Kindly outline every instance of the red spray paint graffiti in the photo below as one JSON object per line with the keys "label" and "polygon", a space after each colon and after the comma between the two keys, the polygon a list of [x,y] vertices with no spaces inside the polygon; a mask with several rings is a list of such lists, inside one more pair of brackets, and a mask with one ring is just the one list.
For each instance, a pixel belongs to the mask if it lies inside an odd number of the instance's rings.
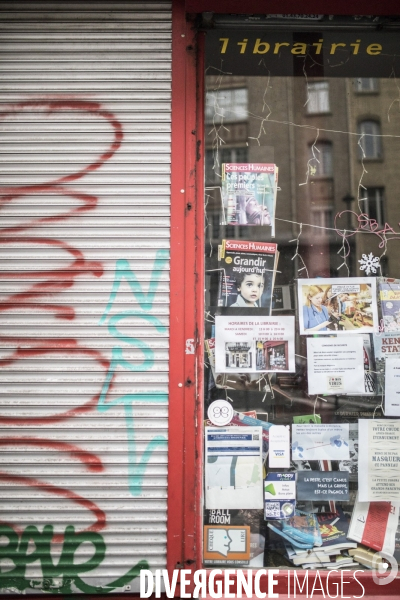
{"label": "red spray paint graffiti", "polygon": [[[96,171],[110,159],[120,147],[123,137],[122,126],[115,116],[96,102],[60,98],[15,103],[0,113],[0,122],[8,122],[30,113],[40,113],[44,118],[56,115],[60,118],[73,115],[78,120],[81,114],[102,120],[111,128],[112,139],[103,152],[77,171],[36,184],[0,187],[0,210],[22,198],[49,197],[58,195],[80,203],[55,215],[25,219],[20,224],[0,229],[0,246],[11,245],[18,248],[42,246],[47,249],[49,258],[55,249],[70,258],[68,264],[61,268],[21,272],[17,270],[0,272],[0,280],[20,282],[27,281],[22,291],[12,293],[0,301],[0,312],[11,311],[23,308],[36,312],[45,311],[56,318],[73,321],[75,317],[75,309],[67,303],[57,300],[58,295],[74,286],[75,280],[85,274],[100,277],[104,271],[100,262],[87,260],[81,250],[62,240],[42,235],[42,227],[48,224],[76,218],[96,209],[98,198],[94,195],[70,189],[69,185]],[[54,338],[2,335],[0,343],[10,350],[8,356],[0,360],[0,369],[5,369],[27,358],[38,357],[46,358],[59,354],[92,360],[107,372],[110,363],[98,351],[81,345],[78,340],[65,336]],[[18,475],[11,472],[0,472],[0,481],[36,488],[43,493],[67,499],[91,511],[96,521],[84,531],[99,531],[106,526],[106,515],[96,504],[69,489],[62,488],[35,478]],[[35,446],[67,454],[82,463],[87,470],[99,472],[104,468],[99,457],[75,445],[42,437],[34,437],[26,435],[10,435],[0,440],[0,446],[22,446],[28,449]],[[34,425],[38,426],[65,421],[92,410],[98,404],[99,392],[82,404],[60,413],[45,416],[15,417],[0,414],[0,422],[10,427],[18,426],[18,433],[24,432],[24,426]],[[60,542],[63,537],[57,534],[53,539]]]}

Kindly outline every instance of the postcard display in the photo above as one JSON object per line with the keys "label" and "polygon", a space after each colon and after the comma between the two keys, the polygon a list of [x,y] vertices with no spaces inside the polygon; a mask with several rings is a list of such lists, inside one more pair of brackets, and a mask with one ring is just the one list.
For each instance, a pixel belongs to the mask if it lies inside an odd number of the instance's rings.
{"label": "postcard display", "polygon": [[280,270],[280,248],[274,236],[278,179],[278,165],[233,163],[221,165],[220,237],[210,250],[206,263],[207,291],[205,356],[204,475],[204,562],[206,566],[318,568],[316,569],[371,568],[374,553],[381,551],[393,555],[399,544],[400,462],[400,281],[379,277],[337,277],[299,278],[288,282],[285,307],[275,300],[276,277]]}

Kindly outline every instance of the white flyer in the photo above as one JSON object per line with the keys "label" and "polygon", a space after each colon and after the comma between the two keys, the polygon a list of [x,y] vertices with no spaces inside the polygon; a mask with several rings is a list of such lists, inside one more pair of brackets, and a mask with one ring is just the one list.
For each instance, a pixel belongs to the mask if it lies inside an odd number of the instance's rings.
{"label": "white flyer", "polygon": [[280,425],[272,425],[269,430],[269,468],[290,468],[290,429],[288,426]]}
{"label": "white flyer", "polygon": [[289,372],[295,371],[294,316],[272,317],[258,316],[226,316],[216,315],[215,320],[215,351],[216,371],[220,373]]}
{"label": "white flyer", "polygon": [[258,509],[263,508],[263,476],[262,453],[262,427],[237,427],[217,428],[205,427],[205,483],[206,509]]}
{"label": "white flyer", "polygon": [[320,337],[307,337],[308,389],[309,394],[360,394],[365,393],[364,352],[364,341],[362,335],[342,336],[336,338]]}
{"label": "white flyer", "polygon": [[296,461],[311,460],[349,460],[349,423],[331,423],[329,424],[292,424],[292,460]]}
{"label": "white flyer", "polygon": [[395,358],[386,358],[385,381],[385,411],[384,409],[385,416],[389,416],[400,417],[400,360]]}
{"label": "white flyer", "polygon": [[361,277],[349,277],[347,278],[330,278],[302,279],[298,280],[298,295],[300,334],[307,335],[319,334],[324,335],[341,334],[372,333],[378,331],[378,316],[375,278]]}
{"label": "white flyer", "polygon": [[359,483],[359,502],[365,502],[383,501],[400,503],[400,419],[359,419],[359,450],[358,461]]}

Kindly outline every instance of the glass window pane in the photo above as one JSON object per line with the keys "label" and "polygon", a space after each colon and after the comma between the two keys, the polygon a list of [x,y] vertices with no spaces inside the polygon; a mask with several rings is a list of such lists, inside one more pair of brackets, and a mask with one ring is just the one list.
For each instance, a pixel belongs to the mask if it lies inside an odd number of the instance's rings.
{"label": "glass window pane", "polygon": [[247,116],[247,106],[248,102],[247,97],[248,90],[245,88],[239,88],[237,89],[226,89],[215,91],[209,91],[206,96],[206,110],[205,115],[206,123],[213,123],[232,122],[246,120]]}
{"label": "glass window pane", "polygon": [[320,113],[324,113],[329,112],[330,108],[329,101],[329,82],[316,82],[314,83],[307,83],[307,91],[308,95],[307,100],[307,111],[309,114]]}
{"label": "glass window pane", "polygon": [[356,90],[359,92],[365,92],[365,93],[377,91],[378,87],[378,79],[376,78],[371,77],[369,78],[359,78],[355,80]]}
{"label": "glass window pane", "polygon": [[333,173],[332,150],[332,144],[329,142],[320,142],[310,147],[310,154],[311,164],[314,168],[311,175],[318,177],[331,177]]}
{"label": "glass window pane", "polygon": [[361,149],[362,149],[360,153],[362,157],[369,159],[377,159],[381,158],[381,133],[380,124],[375,121],[367,120],[369,121],[362,121],[359,125],[359,132],[361,135],[359,144]]}
{"label": "glass window pane", "polygon": [[[357,31],[327,43],[328,31],[313,30],[263,34],[250,26],[245,31],[209,32],[208,39],[218,38],[207,62],[206,163],[206,192],[205,275],[206,287],[204,405],[205,439],[204,515],[205,567],[275,568],[308,569],[310,553],[324,546],[329,529],[344,518],[344,544],[357,543],[354,532],[349,533],[349,519],[358,513],[357,493],[376,499],[366,476],[373,459],[359,471],[359,461],[380,450],[367,445],[363,431],[378,419],[398,426],[400,415],[393,407],[383,414],[396,395],[385,394],[388,379],[397,395],[399,386],[389,374],[384,339],[400,337],[400,264],[398,260],[400,209],[398,198],[400,163],[400,119],[398,111],[398,88],[391,71],[396,51],[383,58],[360,49],[355,54],[342,44],[356,43]],[[321,534],[321,545],[313,537],[303,557],[294,537],[303,513],[315,524],[313,535]],[[311,478],[344,478],[345,497],[318,494],[319,486],[312,485]],[[394,528],[398,528],[400,488],[391,497]],[[350,570],[360,568],[360,562],[337,549]],[[377,32],[364,39],[380,44]],[[285,498],[280,483],[284,480],[294,485],[287,486]],[[214,539],[221,540],[220,553],[215,552]],[[318,570],[329,568],[319,557]],[[293,537],[284,540],[283,528]],[[398,347],[393,358],[400,360]]]}

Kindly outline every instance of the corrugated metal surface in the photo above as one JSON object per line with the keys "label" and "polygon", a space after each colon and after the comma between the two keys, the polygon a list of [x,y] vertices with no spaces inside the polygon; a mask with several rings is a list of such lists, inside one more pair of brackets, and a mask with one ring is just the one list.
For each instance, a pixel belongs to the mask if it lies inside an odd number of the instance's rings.
{"label": "corrugated metal surface", "polygon": [[1,587],[9,591],[90,592],[139,588],[133,567],[144,560],[153,568],[165,568],[168,383],[171,16],[171,5],[163,0],[152,2],[72,2],[0,1],[0,182],[1,186],[0,257],[0,510],[2,542],[0,546]]}

